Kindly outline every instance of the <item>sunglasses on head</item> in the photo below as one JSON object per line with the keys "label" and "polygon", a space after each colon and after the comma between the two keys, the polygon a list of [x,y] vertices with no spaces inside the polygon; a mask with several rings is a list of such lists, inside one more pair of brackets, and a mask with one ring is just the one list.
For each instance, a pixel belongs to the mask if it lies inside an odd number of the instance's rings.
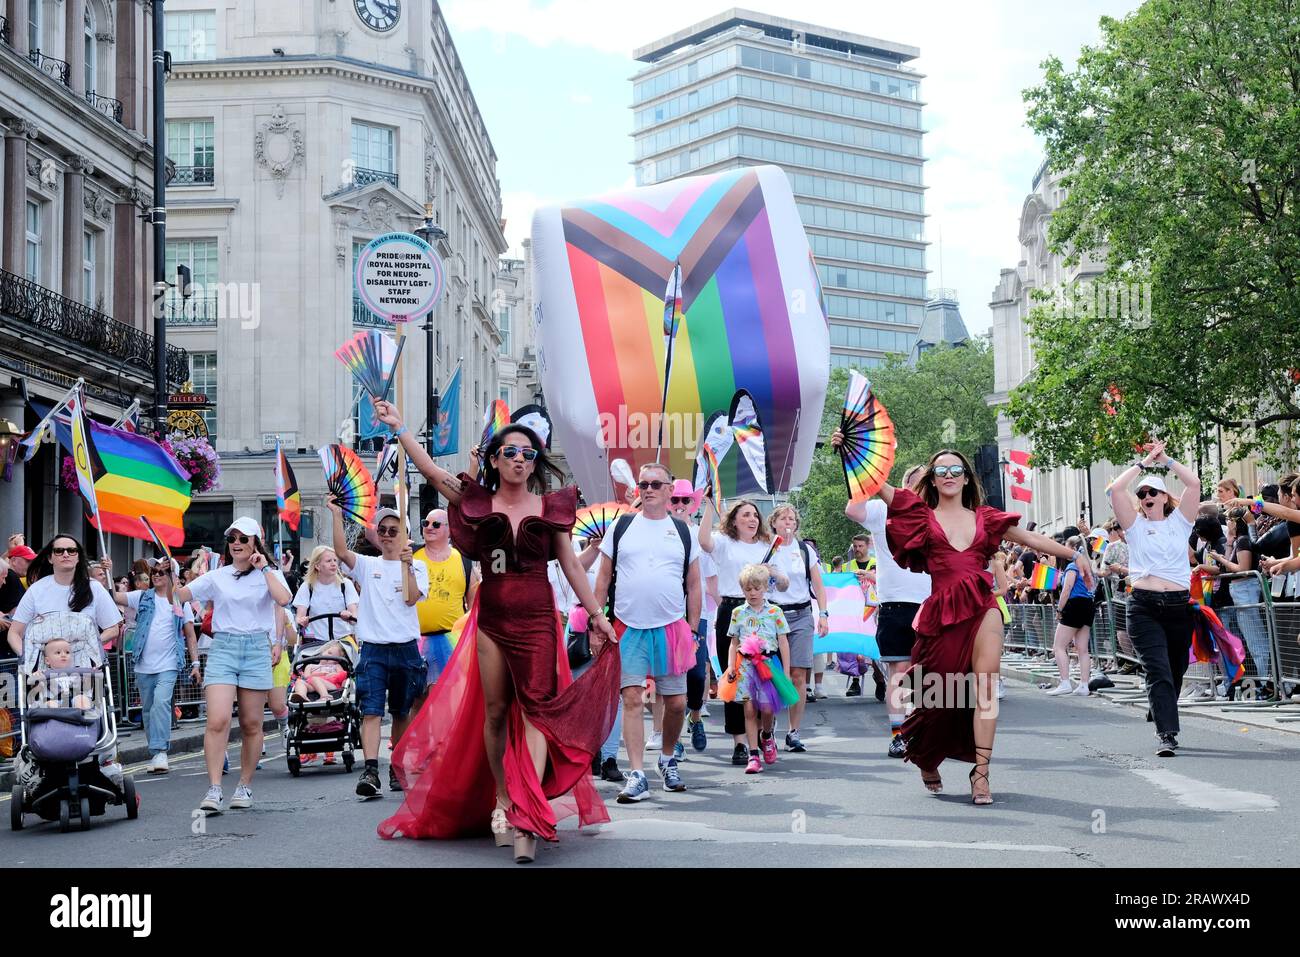
{"label": "sunglasses on head", "polygon": [[934,477],[943,478],[948,477],[959,478],[965,474],[965,468],[961,465],[953,465],[949,466],[935,466],[933,470]]}
{"label": "sunglasses on head", "polygon": [[443,522],[427,520],[422,522],[422,527],[435,530],[442,528]]}
{"label": "sunglasses on head", "polygon": [[521,453],[525,462],[531,462],[536,459],[538,453],[536,449],[530,448],[525,448],[513,445],[501,446],[500,453],[506,460],[511,460]]}
{"label": "sunglasses on head", "polygon": [[648,481],[641,481],[637,483],[637,487],[642,491],[651,490],[657,491],[672,483],[658,480],[650,480]]}
{"label": "sunglasses on head", "polygon": [[1144,487],[1136,491],[1136,495],[1139,500],[1143,500],[1149,497],[1154,498],[1161,493],[1156,489],[1149,487]]}
{"label": "sunglasses on head", "polygon": [[233,533],[227,535],[225,540],[229,544],[248,544],[250,540],[249,536]]}
{"label": "sunglasses on head", "polygon": [[389,538],[397,536],[399,530],[397,525],[391,525],[389,526],[380,526],[377,530],[377,535],[381,537]]}
{"label": "sunglasses on head", "polygon": [[670,499],[670,503],[674,505],[687,505],[692,503],[693,499],[691,496],[672,496]]}
{"label": "sunglasses on head", "polygon": [[69,547],[55,547],[51,548],[51,555],[69,555],[74,556],[80,553],[79,547],[75,546]]}

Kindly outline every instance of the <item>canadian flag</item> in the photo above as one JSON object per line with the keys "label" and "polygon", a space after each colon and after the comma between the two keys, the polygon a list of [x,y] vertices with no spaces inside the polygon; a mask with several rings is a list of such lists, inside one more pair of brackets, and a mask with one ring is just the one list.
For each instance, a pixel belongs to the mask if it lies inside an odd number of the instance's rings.
{"label": "canadian flag", "polygon": [[1010,489],[1011,498],[1016,501],[1031,502],[1032,498],[1031,478],[1032,474],[1029,464],[1030,453],[1022,451],[1010,450],[1009,455],[1010,462],[1006,467],[1007,473],[1012,477],[1012,485]]}

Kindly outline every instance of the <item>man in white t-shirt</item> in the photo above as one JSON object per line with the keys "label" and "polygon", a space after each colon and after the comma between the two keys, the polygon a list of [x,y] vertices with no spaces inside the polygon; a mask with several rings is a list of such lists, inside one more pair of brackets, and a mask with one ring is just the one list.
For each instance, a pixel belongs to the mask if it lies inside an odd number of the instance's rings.
{"label": "man in white t-shirt", "polygon": [[[406,729],[412,704],[424,689],[427,667],[418,649],[419,625],[417,603],[429,593],[429,582],[425,563],[414,562],[412,547],[402,534],[401,517],[395,509],[381,508],[376,512],[377,531],[382,557],[361,556],[349,549],[344,530],[341,510],[332,501],[327,504],[333,514],[334,549],[346,573],[358,583],[360,595],[356,632],[362,648],[357,670],[358,703],[363,715],[361,738],[365,764],[355,792],[365,798],[381,796],[378,764],[381,724],[386,700],[392,719],[391,741],[395,747]],[[389,771],[390,791],[403,790],[391,764]]]}
{"label": "man in white t-shirt", "polygon": [[686,674],[695,662],[695,642],[701,612],[701,584],[698,561],[699,545],[689,526],[667,513],[674,479],[666,467],[656,464],[643,466],[638,484],[643,509],[634,516],[620,518],[603,539],[595,596],[602,606],[613,587],[615,630],[620,636],[625,741],[630,764],[626,788],[617,796],[620,803],[638,802],[647,796],[649,789],[643,769],[644,728],[642,687],[646,677],[654,677],[657,695],[663,695],[665,704],[662,750],[657,764],[666,791],[685,791],[673,753],[685,716]]}

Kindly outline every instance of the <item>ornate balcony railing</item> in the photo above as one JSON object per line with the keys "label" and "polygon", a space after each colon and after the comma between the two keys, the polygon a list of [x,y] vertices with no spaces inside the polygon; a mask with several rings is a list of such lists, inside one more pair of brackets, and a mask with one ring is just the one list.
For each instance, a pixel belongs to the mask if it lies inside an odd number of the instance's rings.
{"label": "ornate balcony railing", "polygon": [[174,175],[167,185],[176,186],[209,185],[214,184],[214,166],[176,166]]}
{"label": "ornate balcony railing", "polygon": [[353,295],[352,304],[352,320],[354,325],[359,326],[386,328],[391,327],[392,323],[387,321],[370,311],[359,297]]}
{"label": "ornate balcony railing", "polygon": [[166,321],[169,326],[208,326],[217,324],[219,316],[219,303],[217,297],[193,297],[186,300],[176,299],[169,299],[164,306]]}
{"label": "ornate balcony railing", "polygon": [[123,108],[122,101],[102,95],[92,90],[85,93],[85,98],[92,108],[111,118],[117,123],[122,124]]}
{"label": "ornate balcony railing", "polygon": [[[153,369],[155,344],[153,336],[61,295],[19,275],[0,269],[0,312],[39,333],[55,335],[110,362],[116,361],[146,369]],[[189,378],[188,353],[170,344],[167,348],[167,382],[177,387]]]}
{"label": "ornate balcony railing", "polygon": [[353,186],[359,188],[378,182],[386,182],[395,187],[398,187],[398,175],[395,173],[358,167],[354,169]]}
{"label": "ornate balcony railing", "polygon": [[70,65],[65,61],[54,58],[42,53],[39,49],[29,51],[28,59],[40,70],[44,73],[60,82],[65,86],[69,86]]}

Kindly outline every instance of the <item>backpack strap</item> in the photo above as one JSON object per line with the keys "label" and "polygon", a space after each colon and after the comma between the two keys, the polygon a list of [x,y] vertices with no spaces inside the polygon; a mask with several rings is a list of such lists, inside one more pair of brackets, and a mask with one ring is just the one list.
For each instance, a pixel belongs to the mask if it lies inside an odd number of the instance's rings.
{"label": "backpack strap", "polygon": [[808,544],[801,539],[798,539],[799,548],[802,554],[806,578],[810,592],[812,588],[811,579],[811,571],[810,550]]}
{"label": "backpack strap", "polygon": [[617,562],[619,542],[629,528],[636,515],[630,516],[621,516],[616,520],[612,530],[612,546],[610,558],[611,564],[611,576],[607,599],[610,618],[613,618],[615,606],[615,594],[617,575]]}
{"label": "backpack strap", "polygon": [[691,549],[691,539],[689,526],[683,521],[674,516],[670,516],[675,525],[682,542],[684,553],[682,579],[684,595],[687,589]]}

